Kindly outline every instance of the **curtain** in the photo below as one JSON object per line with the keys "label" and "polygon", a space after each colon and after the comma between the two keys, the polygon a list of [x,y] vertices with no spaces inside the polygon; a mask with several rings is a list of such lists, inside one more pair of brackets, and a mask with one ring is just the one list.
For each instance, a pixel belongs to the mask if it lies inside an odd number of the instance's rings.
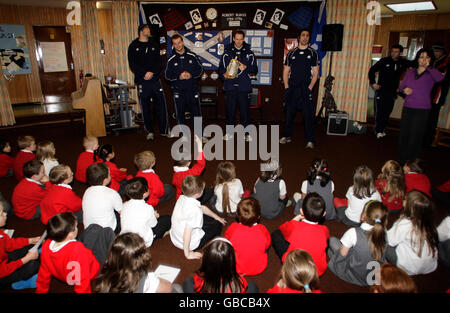
{"label": "curtain", "polygon": [[12,107],[8,90],[7,82],[5,78],[1,72],[0,74],[0,126],[6,126],[15,124],[15,119]]}
{"label": "curtain", "polygon": [[[346,111],[349,115],[349,119],[366,123],[369,85],[368,72],[370,68],[371,56],[375,27],[368,24],[366,18],[369,12],[366,8],[367,1],[351,0],[327,0],[327,24],[344,24],[344,29],[342,51],[333,52],[332,60],[331,73],[335,78],[332,93],[336,102],[338,110]],[[323,73],[320,79],[320,84],[318,100],[317,111],[320,109],[325,90],[323,86],[326,78],[329,73],[330,52],[328,52],[322,63],[322,69]]]}
{"label": "curtain", "polygon": [[450,129],[450,97],[448,94],[445,102],[441,109],[438,122],[438,127],[446,129]]}
{"label": "curtain", "polygon": [[81,68],[85,74],[90,73],[94,76],[100,79],[101,82],[104,82],[104,77],[100,41],[101,38],[99,29],[96,2],[92,0],[81,0],[81,13],[82,19],[81,23],[83,43],[82,47]]}
{"label": "curtain", "polygon": [[[128,46],[137,36],[137,30],[139,23],[139,9],[136,1],[123,0],[121,1],[112,1],[112,9],[113,25],[120,25],[120,27],[115,28],[114,41],[114,52],[116,56],[116,78],[121,80],[126,81],[130,84],[134,84],[134,75],[131,71],[128,65]],[[131,92],[130,96],[138,102],[136,87],[130,91]],[[137,106],[136,110],[140,111],[140,106]]]}

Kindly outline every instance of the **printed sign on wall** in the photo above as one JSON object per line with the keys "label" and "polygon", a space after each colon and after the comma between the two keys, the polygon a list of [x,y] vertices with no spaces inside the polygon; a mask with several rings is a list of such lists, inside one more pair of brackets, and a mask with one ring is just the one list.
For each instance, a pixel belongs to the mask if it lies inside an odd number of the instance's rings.
{"label": "printed sign on wall", "polygon": [[0,24],[0,53],[2,69],[5,74],[27,74],[31,73],[29,54],[26,40],[25,27],[22,25]]}

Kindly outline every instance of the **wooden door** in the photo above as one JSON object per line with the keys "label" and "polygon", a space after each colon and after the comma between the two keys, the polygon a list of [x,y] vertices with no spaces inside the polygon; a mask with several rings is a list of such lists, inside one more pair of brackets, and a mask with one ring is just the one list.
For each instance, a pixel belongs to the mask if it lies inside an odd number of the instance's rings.
{"label": "wooden door", "polygon": [[399,43],[403,45],[404,50],[402,55],[409,60],[413,60],[418,50],[424,47],[425,31],[391,31],[389,38],[389,48],[387,51],[387,56],[391,55],[389,49],[394,45]]}
{"label": "wooden door", "polygon": [[36,44],[37,58],[39,69],[39,73],[42,91],[45,103],[71,102],[71,93],[76,90],[75,74],[72,54],[70,33],[66,32],[66,26],[33,26],[34,35]]}

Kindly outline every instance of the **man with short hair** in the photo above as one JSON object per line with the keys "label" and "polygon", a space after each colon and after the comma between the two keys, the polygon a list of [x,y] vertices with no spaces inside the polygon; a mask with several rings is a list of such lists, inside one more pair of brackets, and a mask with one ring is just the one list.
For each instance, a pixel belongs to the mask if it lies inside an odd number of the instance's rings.
{"label": "man with short hair", "polygon": [[303,115],[305,134],[305,138],[307,143],[306,148],[310,149],[314,149],[314,133],[315,107],[312,98],[312,91],[318,79],[319,71],[318,52],[309,46],[310,36],[310,32],[307,28],[300,31],[298,38],[298,46],[289,52],[286,57],[283,70],[283,80],[285,91],[285,112],[286,116],[285,125],[280,142],[282,144],[291,142],[291,137],[293,133],[295,115],[296,117],[297,110],[301,110]]}
{"label": "man with short hair", "polygon": [[154,140],[154,130],[151,113],[150,104],[150,99],[153,99],[154,104],[161,136],[170,137],[170,133],[169,128],[165,98],[160,78],[160,74],[162,70],[162,61],[158,44],[151,39],[150,27],[146,24],[143,24],[138,27],[138,33],[139,37],[134,40],[129,46],[128,51],[128,60],[131,71],[134,73],[135,77],[134,81],[137,86],[140,105],[141,105],[145,131],[147,140]]}
{"label": "man with short hair", "polygon": [[[250,105],[248,95],[252,90],[250,75],[256,74],[258,70],[256,58],[253,52],[250,48],[250,45],[245,42],[245,33],[240,29],[232,31],[232,43],[225,46],[224,53],[220,61],[219,68],[219,73],[221,78],[224,82],[223,89],[226,95],[226,126],[230,125],[234,127],[235,123],[236,111],[237,106],[239,106],[240,117],[240,121],[244,128],[249,124],[249,107]],[[239,63],[239,68],[236,77],[230,77],[227,73],[228,66],[232,59],[236,59]],[[230,140],[233,135],[226,132],[223,140]],[[246,134],[246,141],[251,141],[252,139],[249,134]]]}
{"label": "man with short hair", "polygon": [[[374,105],[375,115],[375,132],[378,139],[386,136],[386,128],[389,118],[394,106],[395,101],[397,97],[397,91],[401,76],[406,69],[411,66],[410,62],[400,56],[403,51],[403,47],[398,44],[391,47],[390,56],[382,58],[370,68],[368,76],[369,76],[370,84],[375,91]],[[378,81],[375,80],[375,75],[378,71]]]}

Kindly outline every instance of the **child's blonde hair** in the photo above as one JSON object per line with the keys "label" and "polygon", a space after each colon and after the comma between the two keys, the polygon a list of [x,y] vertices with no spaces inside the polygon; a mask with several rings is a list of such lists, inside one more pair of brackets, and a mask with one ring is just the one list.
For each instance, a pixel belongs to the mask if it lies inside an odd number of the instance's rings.
{"label": "child's blonde hair", "polygon": [[93,147],[93,146],[98,144],[98,138],[94,136],[87,136],[83,138],[83,145],[86,150],[89,148]]}
{"label": "child's blonde hair", "polygon": [[317,289],[318,287],[319,280],[315,264],[310,254],[304,250],[298,249],[292,251],[287,254],[281,270],[281,276],[282,280],[288,288],[298,290],[304,291],[306,293],[311,293],[313,289]]}
{"label": "child's blonde hair", "polygon": [[216,186],[222,184],[223,184],[222,193],[222,209],[223,213],[231,213],[230,203],[229,196],[229,189],[227,183],[231,181],[236,178],[235,167],[233,163],[228,161],[219,163],[217,170],[216,179]]}
{"label": "child's blonde hair", "polygon": [[28,147],[34,142],[35,142],[35,138],[32,136],[26,135],[28,136],[19,136],[18,139],[18,146],[20,149],[24,149]]}
{"label": "child's blonde hair", "polygon": [[403,270],[391,264],[387,263],[380,266],[380,285],[375,284],[371,288],[371,292],[384,293],[418,293],[417,287],[413,279]]}
{"label": "child's blonde hair", "polygon": [[380,174],[377,178],[386,180],[386,184],[383,191],[390,195],[388,200],[389,202],[396,198],[404,198],[405,186],[404,175],[402,166],[396,161],[392,160],[388,160],[383,166]]}
{"label": "child's blonde hair", "polygon": [[156,159],[155,154],[151,151],[144,151],[135,155],[134,160],[134,162],[137,168],[141,171],[149,169],[153,167],[156,161]]}
{"label": "child's blonde hair", "polygon": [[60,184],[69,178],[69,172],[70,168],[68,165],[60,164],[51,169],[49,175],[49,179],[52,184]]}
{"label": "child's blonde hair", "polygon": [[54,151],[55,148],[53,142],[49,141],[43,141],[38,143],[37,148],[36,155],[36,159],[43,161],[47,159],[52,160],[56,160]]}

